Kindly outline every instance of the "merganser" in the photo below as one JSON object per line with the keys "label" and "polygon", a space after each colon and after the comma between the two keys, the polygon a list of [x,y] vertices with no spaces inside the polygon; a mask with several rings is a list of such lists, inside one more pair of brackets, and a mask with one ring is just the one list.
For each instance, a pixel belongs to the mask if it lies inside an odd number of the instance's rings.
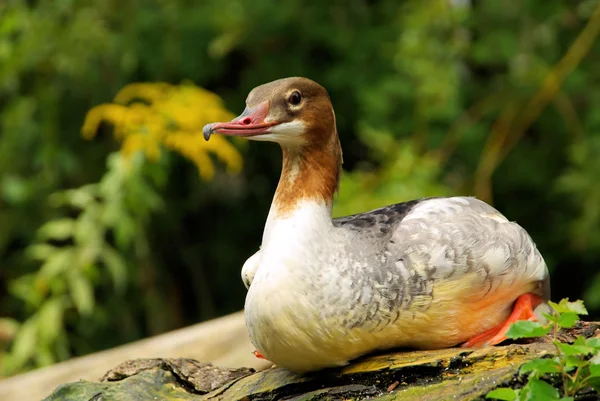
{"label": "merganser", "polygon": [[392,205],[361,214],[332,219],[332,204],[341,174],[342,152],[337,133],[335,115],[328,93],[322,86],[309,79],[296,77],[277,80],[257,87],[248,94],[245,111],[232,121],[209,124],[202,130],[207,141],[213,133],[279,143],[283,153],[282,172],[267,219],[260,250],[243,265],[242,276],[248,290],[245,305],[245,318],[251,340],[260,355],[281,367],[300,373],[343,365],[360,356],[374,351],[400,347],[431,349],[455,346],[480,347],[503,342],[509,325],[518,320],[535,320],[549,296],[549,274],[544,260],[527,232],[489,205],[472,197],[426,198]]}

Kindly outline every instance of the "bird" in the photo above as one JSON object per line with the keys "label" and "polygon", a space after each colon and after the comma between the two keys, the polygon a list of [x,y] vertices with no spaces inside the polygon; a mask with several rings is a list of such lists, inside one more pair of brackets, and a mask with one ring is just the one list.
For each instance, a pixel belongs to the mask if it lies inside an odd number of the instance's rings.
{"label": "bird", "polygon": [[342,150],[336,126],[336,119],[330,96],[324,87],[309,78],[291,77],[276,80],[256,87],[247,95],[245,111],[231,121],[208,124],[202,129],[206,141],[214,134],[243,137],[249,140],[276,142],[282,149],[282,170],[266,221],[260,249],[243,264],[242,279],[248,290],[243,309],[250,339],[256,349],[255,354],[281,367],[301,374],[346,365],[360,356],[393,348],[436,349],[458,346],[473,348],[496,345],[504,341],[510,325],[519,320],[539,320],[550,296],[550,280],[546,263],[529,234],[490,205],[471,196],[430,197],[408,201],[345,217],[332,218],[332,208],[342,172]]}

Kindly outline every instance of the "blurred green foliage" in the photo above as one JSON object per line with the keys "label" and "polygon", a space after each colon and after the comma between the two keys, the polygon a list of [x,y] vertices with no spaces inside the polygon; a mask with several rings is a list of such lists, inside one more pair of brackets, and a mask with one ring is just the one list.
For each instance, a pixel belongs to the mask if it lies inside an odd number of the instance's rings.
{"label": "blurred green foliage", "polygon": [[[65,217],[54,219],[42,225],[37,232],[37,241],[26,249],[26,255],[40,263],[40,268],[34,273],[25,274],[9,282],[10,294],[21,301],[32,313],[18,331],[11,352],[6,355],[3,361],[3,370],[9,373],[21,369],[31,361],[38,365],[47,365],[70,356],[70,339],[67,334],[65,324],[77,317],[87,317],[103,306],[96,306],[94,288],[100,287],[107,281],[112,282],[114,292],[119,296],[125,289],[130,273],[126,257],[132,254],[132,250],[139,254],[147,254],[148,245],[145,233],[149,215],[161,207],[161,199],[153,190],[143,172],[143,160],[139,156],[130,164],[116,152],[108,157],[108,170],[99,183],[85,185],[79,188],[54,193],[49,198],[49,203],[55,207],[67,207],[78,212],[75,218]],[[114,245],[106,240],[109,233],[114,237]],[[69,317],[64,314],[70,312],[76,316]]]}
{"label": "blurred green foliage", "polygon": [[[246,94],[256,85],[286,76],[307,76],[326,86],[333,100],[344,153],[345,172],[334,214],[348,214],[421,196],[471,194],[488,201],[529,230],[552,270],[554,297],[584,298],[593,318],[600,316],[600,191],[596,179],[600,174],[600,2],[596,0],[529,0],[520,2],[447,0],[359,0],[322,2],[261,0],[122,0],[5,0],[0,6],[0,352],[2,372],[10,374],[105,348],[241,309],[245,292],[238,274],[243,263],[257,248],[280,169],[280,155],[276,145],[254,144],[245,149],[242,174],[229,175],[219,166],[210,182],[199,179],[197,167],[177,152],[163,150],[158,164],[136,155],[125,174],[111,124],[101,123],[93,141],[85,141],[79,133],[89,109],[112,100],[122,87],[133,82],[192,82],[223,97],[230,112],[241,112]],[[102,211],[112,209],[112,220]]]}

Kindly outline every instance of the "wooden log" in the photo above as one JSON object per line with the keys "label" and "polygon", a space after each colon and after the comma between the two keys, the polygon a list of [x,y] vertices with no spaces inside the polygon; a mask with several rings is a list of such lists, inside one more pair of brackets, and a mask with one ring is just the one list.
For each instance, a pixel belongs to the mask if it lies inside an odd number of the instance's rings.
{"label": "wooden log", "polygon": [[[523,377],[518,374],[519,367],[529,360],[554,353],[556,348],[546,339],[537,339],[525,344],[515,344],[479,349],[454,348],[428,351],[393,352],[364,357],[343,368],[331,369],[307,375],[299,375],[280,368],[272,368],[257,372],[247,369],[226,369],[187,359],[147,359],[126,362],[109,371],[100,382],[78,382],[61,386],[44,401],[110,401],[172,400],[183,401],[257,401],[261,400],[312,401],[346,401],[350,400],[389,401],[395,400],[412,401],[431,401],[484,399],[486,394],[493,389],[502,386],[517,388],[523,385]],[[600,337],[600,323],[580,322],[573,328],[561,333],[561,341],[570,342],[577,336]],[[589,393],[585,400],[600,399],[597,394]]]}
{"label": "wooden log", "polygon": [[242,311],[227,316],[167,333],[108,350],[77,358],[6,379],[0,380],[0,400],[39,401],[53,391],[59,384],[81,380],[99,380],[109,369],[126,360],[141,358],[173,358],[186,357],[229,367],[240,367],[245,366],[259,369],[271,366],[268,362],[257,359],[251,354],[254,349],[249,340]]}

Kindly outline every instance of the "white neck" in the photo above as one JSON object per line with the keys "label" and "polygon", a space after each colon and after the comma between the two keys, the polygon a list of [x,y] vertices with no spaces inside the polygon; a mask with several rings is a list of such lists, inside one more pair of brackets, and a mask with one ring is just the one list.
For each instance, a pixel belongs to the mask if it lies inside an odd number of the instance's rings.
{"label": "white neck", "polygon": [[331,215],[331,205],[326,203],[322,200],[308,198],[297,203],[295,208],[290,212],[280,215],[276,204],[272,204],[264,230],[262,244],[262,249],[269,247],[280,247],[289,248],[292,244],[303,246],[307,242],[318,240],[328,233],[333,226]]}

